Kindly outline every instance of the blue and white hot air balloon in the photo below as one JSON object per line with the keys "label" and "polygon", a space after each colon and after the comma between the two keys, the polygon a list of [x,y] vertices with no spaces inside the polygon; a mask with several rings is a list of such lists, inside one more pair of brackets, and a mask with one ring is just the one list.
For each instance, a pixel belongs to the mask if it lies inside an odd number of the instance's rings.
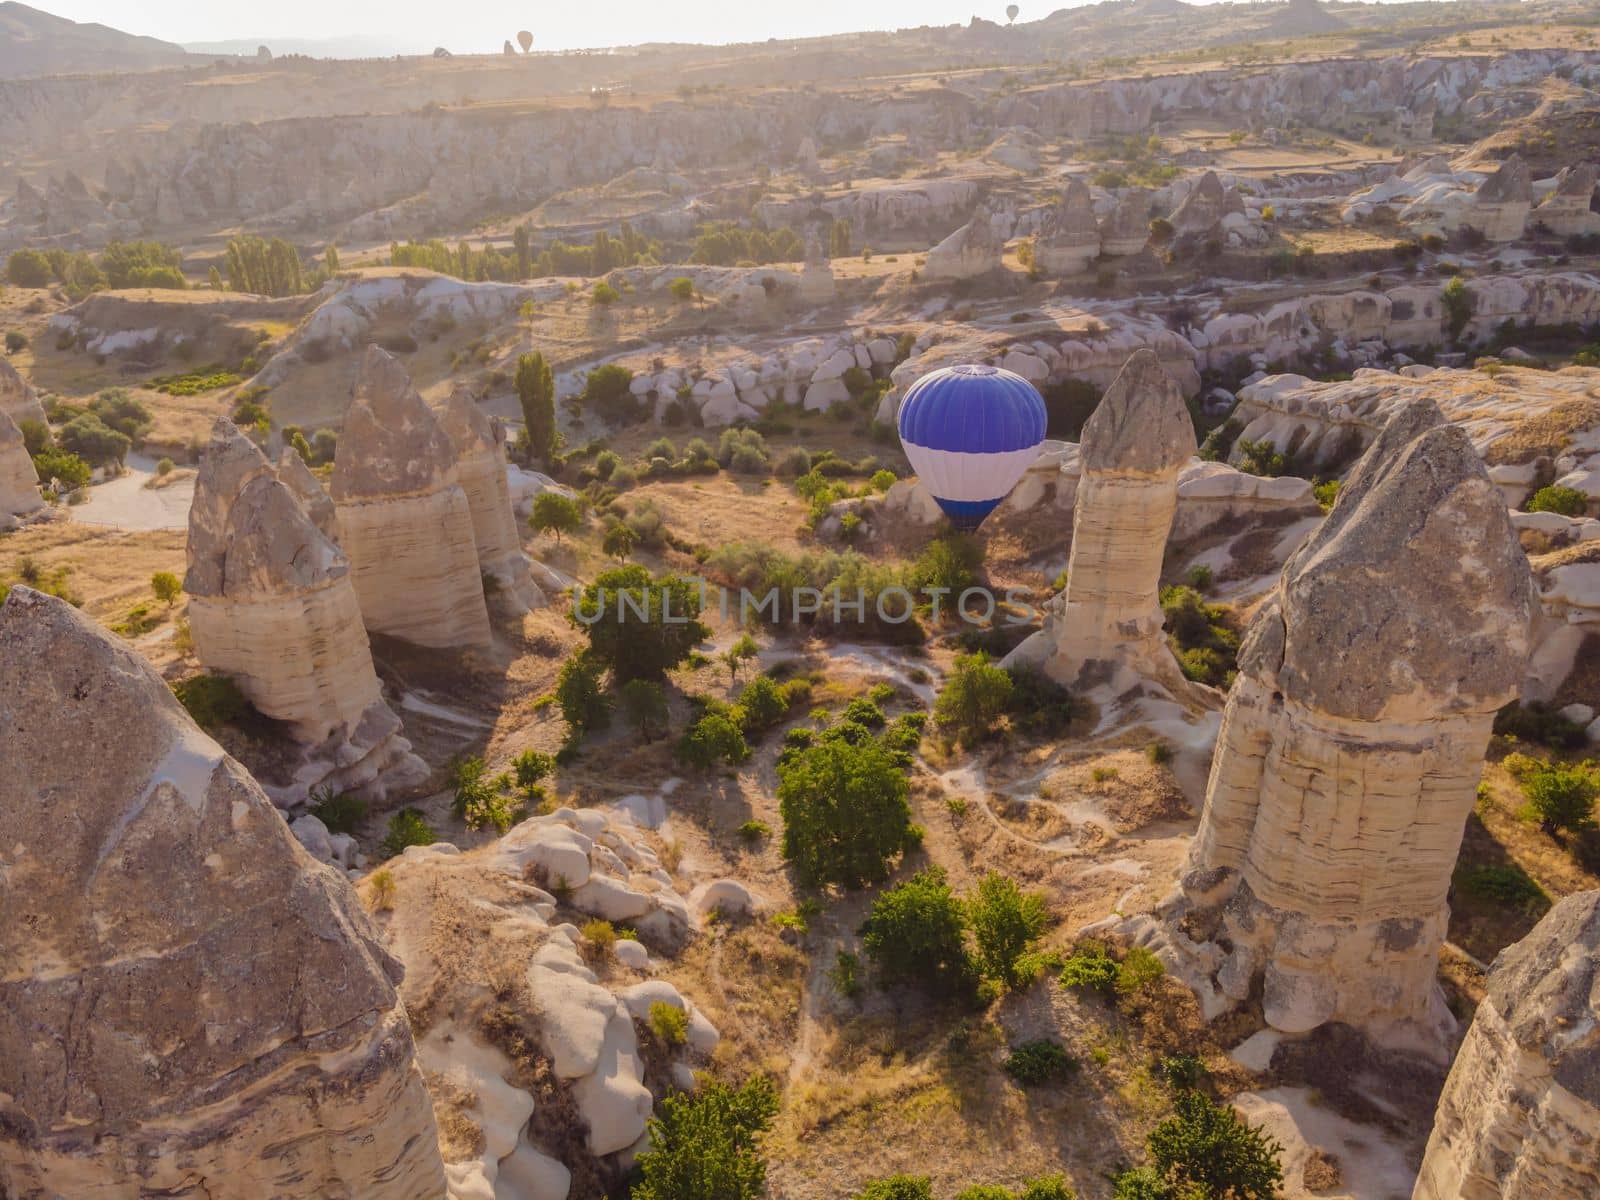
{"label": "blue and white hot air balloon", "polygon": [[923,376],[909,387],[899,408],[898,428],[903,448],[912,467],[956,527],[974,530],[1010,491],[1036,457],[1046,434],[1047,415],[1043,399],[1031,383],[1015,373],[987,365],[954,365]]}

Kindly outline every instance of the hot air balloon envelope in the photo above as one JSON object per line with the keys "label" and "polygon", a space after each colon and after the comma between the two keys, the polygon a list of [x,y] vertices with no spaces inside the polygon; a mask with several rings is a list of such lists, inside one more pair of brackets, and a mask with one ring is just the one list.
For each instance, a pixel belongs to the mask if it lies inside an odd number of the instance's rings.
{"label": "hot air balloon envelope", "polygon": [[1009,21],[1014,21],[1020,12],[1019,6],[1015,4],[1007,6],[1006,13]]}
{"label": "hot air balloon envelope", "polygon": [[1033,385],[1017,374],[988,365],[956,365],[925,375],[909,387],[899,408],[898,429],[908,461],[956,527],[973,530],[1002,501],[1036,457],[1046,434],[1047,416],[1043,400]]}

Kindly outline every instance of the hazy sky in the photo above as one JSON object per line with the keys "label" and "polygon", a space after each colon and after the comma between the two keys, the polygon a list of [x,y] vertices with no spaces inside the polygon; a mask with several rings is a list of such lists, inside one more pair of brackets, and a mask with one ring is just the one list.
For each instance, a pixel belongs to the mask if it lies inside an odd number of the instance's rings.
{"label": "hazy sky", "polygon": [[[495,51],[520,28],[533,31],[537,48],[558,49],[663,41],[725,42],[964,22],[974,14],[1004,22],[1005,0],[803,0],[786,3],[758,0],[738,4],[706,0],[586,0],[513,4],[480,0],[251,0],[31,0],[32,5],[77,21],[97,21],[125,31],[186,43],[236,39],[380,37],[388,45],[424,51],[441,44],[457,52]],[[1035,5],[1022,4],[1022,20],[1036,19],[1061,7],[1076,7],[1087,0],[1052,0]]]}

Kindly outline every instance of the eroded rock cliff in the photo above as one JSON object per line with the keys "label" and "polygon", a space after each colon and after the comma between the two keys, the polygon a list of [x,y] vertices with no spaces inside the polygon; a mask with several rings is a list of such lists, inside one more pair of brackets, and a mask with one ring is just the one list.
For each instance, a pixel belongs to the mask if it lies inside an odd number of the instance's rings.
{"label": "eroded rock cliff", "polygon": [[346,879],[306,856],[253,779],[192,723],[166,685],[140,657],[62,602],[17,586],[0,609],[0,851],[0,960],[8,964],[0,982],[0,1191],[23,1200],[158,1195],[195,1200],[361,1196],[382,1200],[438,1200],[444,1186],[434,1121],[396,988],[399,966],[382,948]]}

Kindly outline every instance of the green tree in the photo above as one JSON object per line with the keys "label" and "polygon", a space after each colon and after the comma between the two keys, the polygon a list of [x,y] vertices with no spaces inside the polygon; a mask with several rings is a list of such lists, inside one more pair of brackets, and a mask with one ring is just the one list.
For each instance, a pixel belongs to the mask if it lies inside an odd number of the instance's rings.
{"label": "green tree", "polygon": [[631,527],[622,522],[618,521],[607,529],[603,537],[601,546],[603,553],[620,561],[625,561],[637,544],[638,536]]}
{"label": "green tree", "polygon": [[93,466],[98,467],[123,461],[132,443],[131,438],[123,432],[110,428],[94,413],[83,413],[71,419],[59,432],[57,440],[62,449],[81,458]]}
{"label": "green tree", "polygon": [[669,292],[673,299],[681,303],[687,303],[694,299],[695,287],[692,278],[685,276],[681,276],[673,279],[669,285]]}
{"label": "green tree", "polygon": [[275,297],[299,294],[305,290],[301,258],[295,247],[281,239],[266,240],[256,236],[238,236],[230,239],[225,252],[224,265],[230,289],[234,291]]}
{"label": "green tree", "polygon": [[33,463],[40,482],[47,485],[56,480],[64,490],[75,490],[89,483],[92,473],[92,466],[79,456],[54,447],[46,447],[33,456]]}
{"label": "green tree", "polygon": [[591,303],[597,307],[604,308],[608,307],[620,299],[620,293],[609,282],[601,281],[594,285],[591,295]]}
{"label": "green tree", "polygon": [[990,663],[987,655],[981,652],[957,656],[953,671],[939,695],[934,708],[935,719],[954,739],[969,744],[979,741],[990,734],[994,725],[1005,712],[1012,695],[1013,682],[1009,672]]}
{"label": "green tree", "polygon": [[513,232],[513,250],[516,266],[516,275],[518,280],[526,280],[533,275],[533,259],[530,229],[523,223],[517,225]]}
{"label": "green tree", "polygon": [[581,506],[576,499],[553,490],[545,490],[536,495],[529,521],[531,528],[536,532],[549,532],[554,534],[559,545],[564,534],[574,532],[581,527],[583,518]]}
{"label": "green tree", "polygon": [[49,259],[43,252],[33,249],[19,249],[11,253],[6,263],[6,279],[14,286],[28,288],[42,288],[49,284],[53,274]]}
{"label": "green tree", "polygon": [[759,646],[749,634],[743,634],[730,648],[721,655],[722,660],[729,670],[730,684],[736,681],[738,671],[745,661],[755,659],[759,653]]}
{"label": "green tree", "polygon": [[658,683],[643,679],[632,679],[623,684],[619,691],[620,706],[627,720],[643,737],[647,743],[653,741],[655,736],[666,732],[669,720],[669,710],[664,690]]}
{"label": "green tree", "polygon": [[324,265],[327,275],[331,277],[338,274],[341,269],[340,257],[336,245],[330,243],[325,250]]}
{"label": "green tree", "polygon": [[152,576],[151,583],[152,590],[157,599],[171,607],[182,590],[182,582],[176,574],[169,572],[157,572]]}
{"label": "green tree", "polygon": [[207,279],[207,285],[209,289],[216,292],[220,292],[224,290],[224,285],[221,274],[216,265],[212,265],[208,270]]}
{"label": "green tree", "polygon": [[557,447],[557,433],[553,371],[541,352],[522,354],[517,360],[514,381],[524,419],[530,455],[537,460],[548,465]]}
{"label": "green tree", "polygon": [[570,729],[578,733],[605,727],[609,720],[610,702],[600,685],[605,666],[585,650],[567,659],[558,675],[555,691],[555,698]]}
{"label": "green tree", "polygon": [[613,363],[601,366],[588,374],[579,401],[582,406],[595,412],[604,420],[612,424],[626,424],[638,420],[642,408],[631,392],[632,371],[618,364]]}
{"label": "green tree", "polygon": [[885,984],[908,984],[941,991],[971,981],[972,963],[966,947],[967,918],[964,906],[951,890],[943,867],[929,866],[878,897],[860,930],[864,950],[876,965]]}
{"label": "green tree", "polygon": [[1442,290],[1441,300],[1447,319],[1447,324],[1452,338],[1458,341],[1475,312],[1475,298],[1460,276],[1456,276],[1451,278]]}
{"label": "green tree", "polygon": [[967,902],[967,912],[976,947],[976,955],[985,975],[1014,990],[1031,981],[1034,971],[1027,968],[1027,959],[1048,927],[1049,919],[1044,897],[1039,893],[1023,892],[1013,880],[990,871],[981,879],[974,894]]}
{"label": "green tree", "polygon": [[818,887],[835,884],[852,889],[887,879],[892,860],[911,843],[913,834],[906,777],[894,753],[870,736],[856,743],[833,737],[804,749],[778,766],[778,795],[784,826],[782,850],[803,886]]}
{"label": "green tree", "polygon": [[830,229],[829,238],[829,258],[841,258],[848,257],[851,253],[852,239],[852,231],[849,221],[835,220]]}
{"label": "green tree", "polygon": [[710,630],[698,620],[701,602],[699,590],[687,580],[674,576],[653,578],[643,566],[632,564],[603,571],[583,592],[569,618],[588,635],[591,650],[599,661],[610,667],[619,681],[637,678],[656,679],[685,660],[696,645],[710,636]]}
{"label": "green tree", "polygon": [[717,1080],[706,1080],[697,1091],[676,1093],[662,1100],[649,1124],[650,1148],[638,1157],[639,1177],[631,1192],[632,1200],[753,1200],[765,1194],[765,1164],[760,1151],[760,1136],[768,1129],[778,1109],[778,1092],[770,1080],[757,1074],[736,1090]]}
{"label": "green tree", "polygon": [[685,733],[675,750],[678,758],[687,765],[706,771],[720,761],[735,765],[748,761],[750,753],[743,731],[730,710],[723,707],[713,707],[704,712]]}
{"label": "green tree", "polygon": [[1546,763],[1541,762],[1523,774],[1520,783],[1533,814],[1539,818],[1542,831],[1552,835],[1561,831],[1578,832],[1596,827],[1593,813],[1594,801],[1600,794],[1600,784],[1593,769],[1584,764]]}
{"label": "green tree", "polygon": [[1261,1130],[1240,1118],[1231,1106],[1219,1105],[1199,1091],[1182,1091],[1174,1099],[1175,1114],[1159,1123],[1146,1140],[1156,1176],[1174,1189],[1167,1194],[1176,1197],[1196,1194],[1207,1197],[1227,1197],[1231,1200],[1274,1200],[1284,1179],[1280,1159],[1283,1147]]}

